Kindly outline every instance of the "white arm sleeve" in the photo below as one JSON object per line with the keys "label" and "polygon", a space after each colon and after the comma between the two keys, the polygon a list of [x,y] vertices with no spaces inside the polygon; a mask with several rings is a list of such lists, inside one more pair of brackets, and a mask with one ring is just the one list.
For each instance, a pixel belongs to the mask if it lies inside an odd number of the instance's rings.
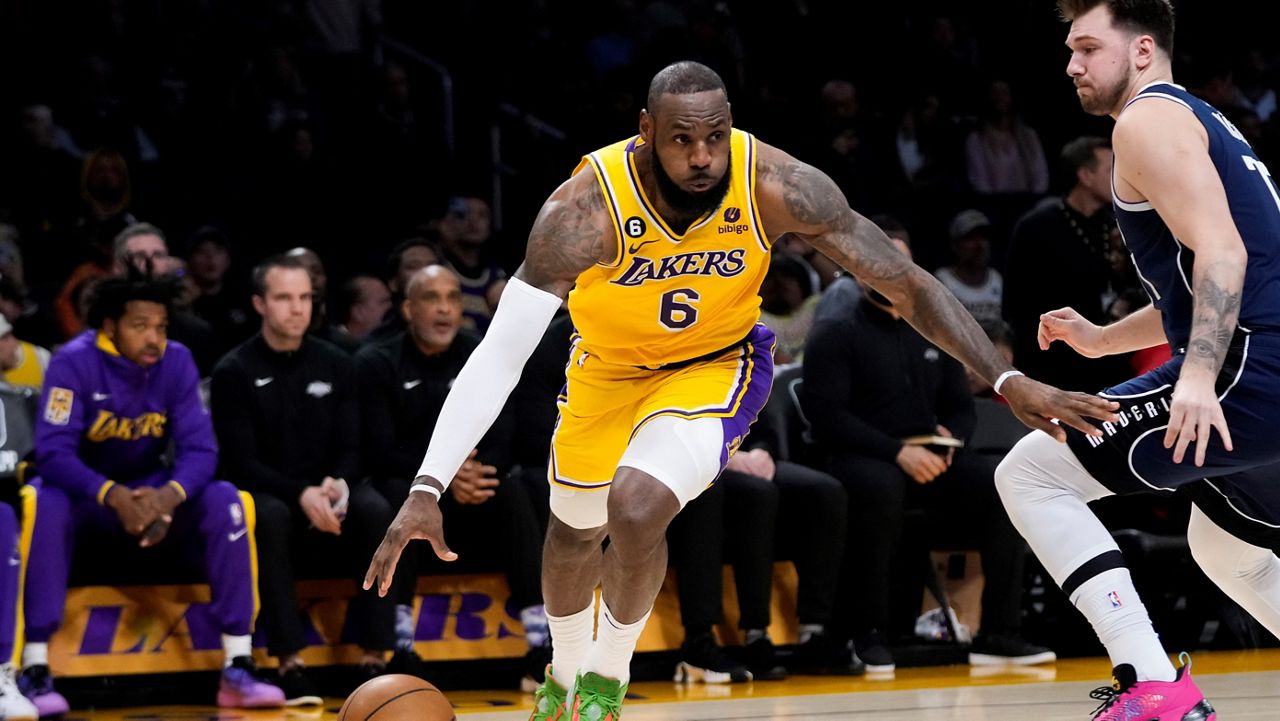
{"label": "white arm sleeve", "polygon": [[500,303],[485,337],[469,358],[454,383],[438,417],[427,452],[418,473],[435,479],[447,488],[464,461],[493,423],[519,379],[524,365],[540,340],[562,302],[560,297],[534,287],[513,277],[504,288]]}

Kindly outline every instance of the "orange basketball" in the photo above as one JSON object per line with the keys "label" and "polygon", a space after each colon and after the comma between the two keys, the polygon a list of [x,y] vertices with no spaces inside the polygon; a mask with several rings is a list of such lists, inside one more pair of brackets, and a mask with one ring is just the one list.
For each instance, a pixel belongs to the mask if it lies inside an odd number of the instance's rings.
{"label": "orange basketball", "polygon": [[403,674],[391,674],[377,677],[363,684],[349,696],[339,711],[338,721],[456,721],[452,705],[434,685],[417,677]]}

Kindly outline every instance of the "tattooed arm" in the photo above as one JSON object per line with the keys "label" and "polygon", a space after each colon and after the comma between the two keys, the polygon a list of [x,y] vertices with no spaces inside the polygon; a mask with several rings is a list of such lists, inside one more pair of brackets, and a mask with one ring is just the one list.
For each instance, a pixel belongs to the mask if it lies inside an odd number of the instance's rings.
{"label": "tattooed arm", "polygon": [[[926,337],[992,384],[1010,367],[996,351],[974,319],[942,284],[899,252],[877,226],[850,208],[842,192],[828,176],[776,149],[760,143],[756,196],[769,238],[789,231],[807,240],[820,251],[889,298],[902,316]],[[1083,417],[1111,418],[1111,404],[1088,395],[1066,393],[1020,377],[1009,378],[1001,388],[1021,420],[1064,441],[1063,431],[1047,420],[1055,417],[1088,433],[1098,433]]]}
{"label": "tattooed arm", "polygon": [[411,539],[427,539],[441,559],[449,561],[457,559],[445,542],[438,500],[464,461],[496,419],[519,378],[524,365],[580,273],[596,263],[612,260],[618,240],[594,176],[586,172],[576,175],[556,190],[538,215],[531,232],[525,261],[507,286],[486,336],[459,373],[441,410],[425,457],[409,494],[374,555],[364,581],[366,590],[377,584],[380,595],[387,595],[401,552]]}
{"label": "tattooed arm", "polygon": [[1232,441],[1214,387],[1237,324],[1248,254],[1232,218],[1226,193],[1209,153],[1207,132],[1193,114],[1182,106],[1162,100],[1133,103],[1118,119],[1113,136],[1117,189],[1127,198],[1147,198],[1177,239],[1195,252],[1191,282],[1194,299],[1190,339],[1174,395],[1164,446],[1175,447],[1174,462],[1181,462],[1190,443],[1196,441],[1196,465],[1202,465],[1212,428],[1217,428],[1228,451]]}
{"label": "tattooed arm", "polygon": [[532,286],[564,298],[572,288],[578,275],[596,263],[606,263],[614,259],[619,249],[615,231],[600,188],[593,173],[584,171],[572,177],[558,188],[542,207],[531,230],[524,261],[514,275]]}

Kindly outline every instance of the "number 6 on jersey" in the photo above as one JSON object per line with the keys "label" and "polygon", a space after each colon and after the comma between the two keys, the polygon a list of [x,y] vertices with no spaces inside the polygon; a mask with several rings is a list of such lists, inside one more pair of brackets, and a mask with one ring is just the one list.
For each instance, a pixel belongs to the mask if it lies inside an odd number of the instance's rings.
{"label": "number 6 on jersey", "polygon": [[671,330],[683,330],[697,322],[698,311],[694,304],[700,300],[700,295],[694,290],[687,287],[666,292],[661,296],[660,319],[661,324]]}

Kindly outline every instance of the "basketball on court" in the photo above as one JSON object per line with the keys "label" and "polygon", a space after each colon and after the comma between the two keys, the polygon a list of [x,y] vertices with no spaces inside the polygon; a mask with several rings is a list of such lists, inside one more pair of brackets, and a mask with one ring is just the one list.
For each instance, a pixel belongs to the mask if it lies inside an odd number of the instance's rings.
{"label": "basketball on court", "polygon": [[358,687],[347,699],[338,713],[338,721],[456,721],[453,708],[442,692],[430,683],[414,676],[399,674],[390,674],[375,678]]}

